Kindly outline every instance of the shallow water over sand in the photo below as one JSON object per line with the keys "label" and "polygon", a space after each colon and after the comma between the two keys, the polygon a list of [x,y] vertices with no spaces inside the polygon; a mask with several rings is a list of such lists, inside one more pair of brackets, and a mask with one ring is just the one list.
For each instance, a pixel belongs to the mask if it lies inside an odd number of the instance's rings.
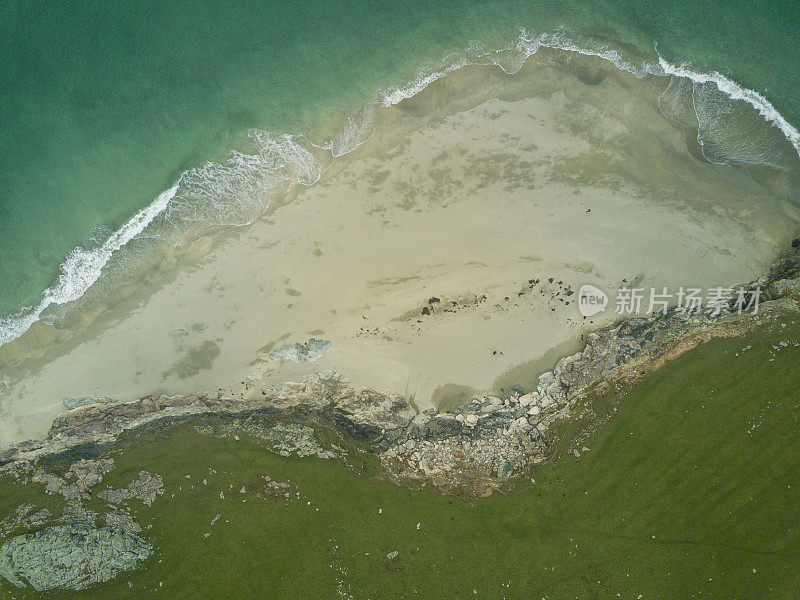
{"label": "shallow water over sand", "polygon": [[[671,82],[602,68],[595,59],[552,53],[529,60],[519,72],[509,76],[493,65],[460,68],[399,105],[377,110],[370,138],[354,152],[336,159],[314,186],[296,186],[282,204],[251,224],[176,251],[166,247],[160,268],[125,271],[145,275],[145,283],[120,288],[116,280],[74,309],[56,332],[43,323],[0,351],[5,359],[0,444],[42,434],[62,407],[62,398],[111,395],[125,401],[146,394],[209,391],[247,395],[321,369],[338,369],[355,384],[411,395],[421,408],[451,400],[448,395],[512,384],[508,371],[523,384],[526,376],[515,367],[577,343],[582,332],[616,316],[583,320],[567,292],[589,282],[610,291],[631,280],[644,287],[715,286],[750,281],[761,274],[798,228],[794,160],[779,132],[769,131],[765,141],[787,157],[789,170],[710,164],[691,127],[664,118],[663,94]],[[319,361],[301,364],[269,357],[282,344],[305,343],[311,336],[332,342]]]}

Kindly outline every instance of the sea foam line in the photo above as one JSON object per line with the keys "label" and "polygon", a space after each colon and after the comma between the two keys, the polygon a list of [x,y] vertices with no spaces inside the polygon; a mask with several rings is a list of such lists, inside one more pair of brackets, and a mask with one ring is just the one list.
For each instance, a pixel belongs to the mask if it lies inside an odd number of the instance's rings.
{"label": "sea foam line", "polygon": [[[713,83],[720,91],[731,99],[748,102],[766,121],[779,128],[800,156],[800,131],[785,119],[781,113],[762,94],[745,87],[716,71],[707,73],[694,70],[684,64],[676,65],[659,56],[658,63],[644,62],[638,66],[626,60],[615,50],[607,48],[589,48],[579,45],[559,32],[530,37],[523,28],[515,43],[507,48],[480,53],[477,60],[470,59],[463,54],[432,71],[420,73],[408,84],[384,92],[381,99],[382,106],[388,107],[414,96],[436,81],[463,67],[480,63],[487,59],[508,74],[513,74],[520,70],[525,61],[544,47],[602,59],[612,64],[617,68],[640,78],[648,75],[681,77],[700,84]],[[499,60],[502,55],[511,52],[518,52],[519,67],[510,70]]]}
{"label": "sea foam line", "polygon": [[[708,73],[696,71],[685,65],[672,64],[659,56],[658,63],[643,63],[638,66],[623,59],[618,51],[607,48],[586,48],[571,41],[560,32],[529,37],[523,29],[515,43],[506,48],[483,52],[475,45],[446,59],[436,68],[421,72],[406,85],[386,90],[379,95],[379,105],[390,107],[417,95],[430,85],[457,70],[472,65],[492,63],[508,74],[516,73],[528,58],[535,55],[541,48],[555,49],[599,58],[640,78],[649,75],[682,77],[699,84],[712,83],[730,99],[748,102],[766,121],[779,128],[800,156],[800,131],[787,121],[762,94],[742,86],[716,71]],[[79,246],[70,252],[60,267],[61,273],[56,283],[45,291],[39,305],[0,319],[0,346],[19,337],[35,323],[49,306],[64,304],[79,299],[100,278],[103,268],[115,253],[148,227],[156,217],[167,209],[181,187],[181,181],[198,169],[192,169],[183,175],[177,183],[157,197],[154,202],[134,215],[131,219],[97,248],[88,251]],[[334,156],[340,156],[355,150],[371,132],[370,118],[359,120],[351,120],[339,140],[332,140],[324,146]],[[304,185],[311,185],[319,179],[322,169],[312,168],[294,180]],[[508,69],[501,61],[502,55],[516,52],[517,69]],[[244,155],[233,154],[232,158],[241,160]],[[265,144],[271,149],[267,154],[272,154],[272,144]]]}
{"label": "sea foam line", "polygon": [[685,78],[700,84],[713,83],[723,93],[732,99],[746,101],[766,120],[780,129],[786,138],[800,155],[800,131],[785,119],[781,113],[760,93],[751,89],[742,86],[725,76],[715,71],[708,73],[699,72],[691,69],[684,65],[675,65],[659,57],[659,64],[664,74]]}
{"label": "sea foam line", "polygon": [[49,306],[65,304],[80,299],[101,276],[103,270],[115,253],[144,231],[159,217],[179,232],[200,221],[207,222],[213,230],[252,223],[269,205],[270,198],[287,191],[293,183],[311,187],[322,176],[323,166],[290,135],[274,136],[265,131],[253,130],[248,133],[257,151],[251,155],[233,150],[225,163],[207,162],[184,172],[173,186],[159,195],[151,204],[137,213],[99,247],[90,250],[78,246],[69,253],[60,267],[61,272],[56,282],[44,291],[38,306],[25,308],[14,314],[0,318],[0,346],[17,339],[37,321]]}
{"label": "sea foam line", "polygon": [[452,72],[476,63],[466,57],[460,57],[460,58],[448,64],[441,68],[428,73],[421,73],[416,76],[414,80],[403,86],[387,91],[382,94],[381,103],[384,107],[392,106],[416,95],[433,83],[445,77]]}
{"label": "sea foam line", "polygon": [[[604,59],[620,69],[641,77],[651,74],[664,74],[653,72],[652,64],[646,63],[638,67],[623,59],[619,53],[612,49],[592,49],[579,46],[560,33],[541,34],[530,38],[524,28],[513,45],[497,50],[481,51],[475,43],[463,52],[453,55],[436,68],[418,73],[416,77],[405,85],[385,90],[381,95],[381,104],[385,107],[392,106],[416,95],[435,82],[464,67],[490,62],[500,68],[507,74],[511,75],[519,71],[526,60],[537,53],[542,48],[551,48]],[[502,55],[511,52],[518,52],[519,66],[514,69],[508,69],[498,60]]]}
{"label": "sea foam line", "polygon": [[79,299],[99,278],[103,268],[113,254],[140,233],[161,213],[166,209],[170,201],[175,195],[179,187],[177,183],[160,194],[154,202],[137,213],[99,247],[89,250],[79,247],[73,248],[59,268],[61,272],[55,284],[44,291],[42,300],[37,306],[0,319],[0,345],[5,344],[19,337],[32,326],[49,306],[63,304]]}
{"label": "sea foam line", "polygon": [[561,33],[543,34],[530,39],[523,28],[514,49],[524,53],[525,60],[536,54],[541,48],[547,48],[565,51],[587,56],[600,58],[612,64],[619,69],[630,73],[640,78],[653,73],[651,63],[644,63],[638,66],[622,58],[618,51],[606,48],[593,49],[580,46],[572,41]]}

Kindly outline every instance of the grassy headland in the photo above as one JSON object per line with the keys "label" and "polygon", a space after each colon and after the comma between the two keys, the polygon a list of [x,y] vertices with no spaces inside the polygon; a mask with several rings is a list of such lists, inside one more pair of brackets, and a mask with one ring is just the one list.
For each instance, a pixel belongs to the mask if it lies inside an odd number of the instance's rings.
{"label": "grassy headland", "polygon": [[[758,328],[743,338],[715,339],[681,356],[631,389],[609,391],[582,404],[558,429],[555,457],[489,498],[470,501],[396,487],[379,479],[375,457],[351,451],[348,466],[339,461],[277,456],[248,439],[211,438],[185,426],[157,439],[149,439],[115,455],[117,466],[102,485],[121,487],[142,468],[162,474],[167,492],[150,509],[132,501],[134,515],[157,550],[141,569],[85,591],[46,595],[53,598],[426,598],[794,598],[800,594],[800,463],[798,421],[800,414],[800,324],[788,317]],[[0,513],[4,516],[24,501],[45,503],[31,487],[0,481]],[[257,493],[264,490],[263,474],[290,484],[291,500]],[[37,598],[46,596],[18,591],[2,583],[0,597]]]}

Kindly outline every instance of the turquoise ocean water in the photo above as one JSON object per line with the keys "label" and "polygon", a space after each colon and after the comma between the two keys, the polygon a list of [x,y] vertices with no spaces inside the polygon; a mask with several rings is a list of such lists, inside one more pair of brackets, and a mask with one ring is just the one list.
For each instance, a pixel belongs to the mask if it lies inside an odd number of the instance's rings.
{"label": "turquoise ocean water", "polygon": [[[407,95],[426,82],[418,76],[458,62],[458,57],[522,44],[530,52],[540,43],[569,43],[598,52],[619,51],[628,59],[693,76],[696,84],[740,98],[759,108],[769,124],[793,138],[800,116],[800,12],[793,2],[603,1],[572,0],[568,2],[499,0],[491,2],[362,1],[184,2],[37,2],[8,0],[0,5],[0,318],[0,344],[19,335],[48,303],[60,304],[79,296],[96,278],[111,256],[157,217],[165,220],[206,219],[222,225],[243,223],[257,214],[257,208],[242,205],[251,197],[266,198],[284,184],[289,170],[294,178],[310,184],[318,175],[302,148],[284,134],[315,134],[313,126],[333,114],[351,114],[379,98],[385,102]],[[254,128],[258,133],[249,143],[255,154],[230,154]],[[680,71],[681,64],[689,62],[691,71]]]}

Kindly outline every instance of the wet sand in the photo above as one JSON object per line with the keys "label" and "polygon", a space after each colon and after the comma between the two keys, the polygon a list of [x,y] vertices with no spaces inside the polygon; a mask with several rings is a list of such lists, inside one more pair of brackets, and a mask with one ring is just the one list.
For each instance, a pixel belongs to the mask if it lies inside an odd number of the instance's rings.
{"label": "wet sand", "polygon": [[[579,344],[581,333],[615,319],[613,309],[589,321],[580,316],[575,301],[579,287],[587,282],[611,292],[628,281],[647,288],[710,287],[749,281],[760,275],[795,232],[800,214],[791,204],[780,177],[759,169],[712,165],[701,158],[688,130],[662,117],[657,104],[658,85],[620,72],[590,79],[558,66],[530,64],[514,77],[501,74],[497,68],[473,67],[451,75],[402,104],[384,110],[372,139],[334,165],[315,186],[301,188],[259,220],[190,249],[152,275],[132,297],[116,302],[90,324],[80,319],[53,337],[39,326],[3,350],[7,366],[1,370],[0,445],[42,435],[63,407],[62,398],[113,396],[124,402],[151,393],[209,392],[246,396],[326,368],[340,371],[356,385],[406,394],[422,409],[511,385],[530,385],[540,370],[537,363],[569,352]],[[314,337],[332,342],[318,361],[303,364],[271,358],[270,353],[285,344],[303,343]]]}

